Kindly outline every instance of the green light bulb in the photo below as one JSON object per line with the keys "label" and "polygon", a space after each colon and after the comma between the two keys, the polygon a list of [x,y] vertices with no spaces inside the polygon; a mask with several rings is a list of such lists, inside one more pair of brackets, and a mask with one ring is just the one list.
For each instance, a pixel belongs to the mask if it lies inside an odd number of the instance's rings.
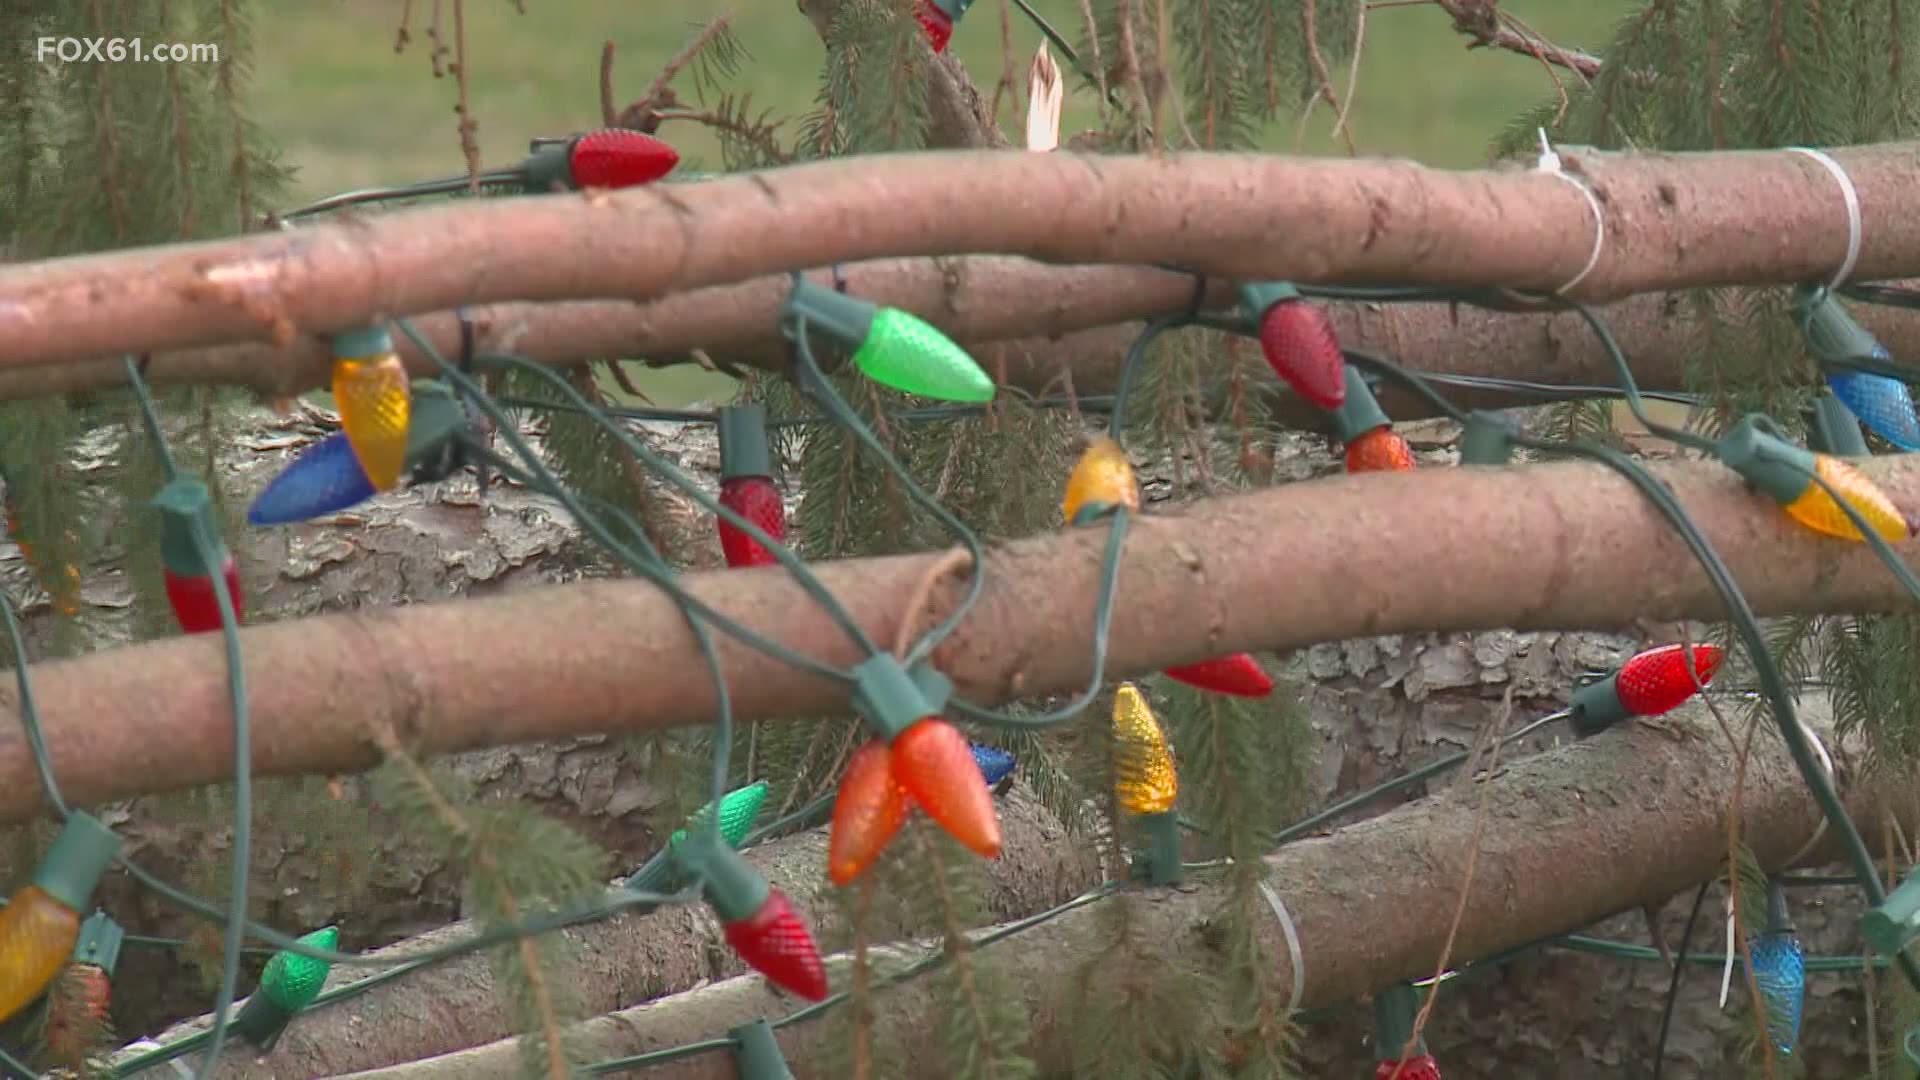
{"label": "green light bulb", "polygon": [[[329,974],[330,966],[326,961],[288,951],[280,951],[273,956],[263,970],[259,991],[287,1013],[296,1013],[310,1005],[319,994]],[[326,927],[298,938],[299,943],[316,949],[335,950],[338,940],[338,930],[334,927]]]}
{"label": "green light bulb", "polygon": [[896,308],[881,308],[875,313],[867,336],[854,353],[853,361],[868,378],[895,389],[926,397],[962,403],[984,403],[992,400],[996,391],[993,381],[963,349],[925,321]]}
{"label": "green light bulb", "polygon": [[[723,839],[729,847],[738,848],[751,830],[767,797],[769,789],[766,782],[762,781],[746,787],[732,791],[723,796],[719,805],[719,830]],[[710,803],[701,808],[691,817],[687,828],[676,831],[671,837],[669,843],[676,846],[682,842],[689,830],[703,827],[713,811]]]}

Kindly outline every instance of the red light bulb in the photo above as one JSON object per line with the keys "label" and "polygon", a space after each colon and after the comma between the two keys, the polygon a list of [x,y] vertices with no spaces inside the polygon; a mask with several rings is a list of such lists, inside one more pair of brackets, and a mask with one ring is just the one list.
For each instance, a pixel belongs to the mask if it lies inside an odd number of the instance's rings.
{"label": "red light bulb", "polygon": [[1220,694],[1256,698],[1268,696],[1274,689],[1273,681],[1250,654],[1242,652],[1199,663],[1164,669],[1164,674],[1175,680],[1200,689]]}
{"label": "red light bulb", "polygon": [[[1633,715],[1648,717],[1661,715],[1681,705],[1696,693],[1695,681],[1688,670],[1685,644],[1675,643],[1643,651],[1630,659],[1620,669],[1615,679],[1615,691],[1622,705]],[[1692,645],[1693,666],[1702,687],[1709,684],[1723,658],[1724,651],[1714,644]]]}
{"label": "red light bulb", "polygon": [[576,188],[617,189],[647,184],[666,176],[679,164],[679,155],[671,145],[653,136],[637,131],[621,129],[606,129],[584,135],[575,140],[568,152],[568,167],[571,184]]}
{"label": "red light bulb", "polygon": [[1429,1053],[1407,1058],[1403,1063],[1398,1059],[1383,1060],[1377,1064],[1375,1080],[1424,1080],[1441,1080],[1441,1074],[1436,1060]]}
{"label": "red light bulb", "polygon": [[769,887],[764,901],[754,913],[746,918],[723,925],[726,941],[746,963],[775,984],[810,1001],[820,1001],[828,995],[828,983],[822,961],[810,932],[785,895],[777,889]]}
{"label": "red light bulb", "polygon": [[1260,320],[1259,338],[1264,356],[1277,375],[1298,394],[1321,409],[1337,410],[1345,401],[1344,359],[1336,331],[1324,309],[1303,299],[1283,299],[1266,308]]}
{"label": "red light bulb", "polygon": [[[186,633],[193,634],[220,630],[223,625],[217,596],[211,577],[182,575],[163,568],[165,592],[178,623]],[[235,560],[229,552],[218,569],[224,579],[234,607],[236,621],[244,618],[243,594]]]}
{"label": "red light bulb", "polygon": [[1406,471],[1415,469],[1416,464],[1410,445],[1388,425],[1369,430],[1347,444],[1345,450],[1346,471],[1350,473],[1377,471]]}
{"label": "red light bulb", "polygon": [[[724,480],[721,485],[719,501],[776,540],[784,542],[786,534],[783,499],[771,479],[763,476],[740,476]],[[721,545],[727,565],[732,568],[771,565],[777,561],[768,550],[744,531],[721,519],[717,519]]]}
{"label": "red light bulb", "polygon": [[950,16],[936,5],[933,0],[917,0],[915,7],[915,17],[920,24],[933,50],[937,54],[945,51],[953,34],[954,24]]}

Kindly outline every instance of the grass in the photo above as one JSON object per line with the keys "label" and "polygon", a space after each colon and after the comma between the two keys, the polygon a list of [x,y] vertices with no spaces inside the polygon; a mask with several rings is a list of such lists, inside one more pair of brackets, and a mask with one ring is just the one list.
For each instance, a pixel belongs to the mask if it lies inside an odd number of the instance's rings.
{"label": "grass", "polygon": [[[316,0],[259,9],[253,101],[257,117],[275,133],[297,175],[292,196],[301,201],[342,190],[458,174],[465,169],[457,138],[455,79],[434,77],[427,21],[436,7],[446,12],[440,40],[452,50],[451,4],[381,0]],[[728,9],[750,58],[728,88],[796,119],[813,105],[823,49],[790,0],[738,0],[727,6],[698,0],[527,0],[525,16],[509,0],[467,0],[466,23],[472,110],[485,168],[509,164],[525,156],[530,137],[564,135],[598,126],[600,45],[614,42],[616,106],[640,96],[661,66],[715,12]],[[1400,4],[1370,12],[1350,122],[1362,153],[1411,157],[1436,166],[1469,167],[1484,163],[1488,141],[1512,116],[1555,91],[1543,67],[1528,57],[1491,51],[1470,52],[1438,7]],[[1594,49],[1604,44],[1615,21],[1634,6],[1629,0],[1508,0],[1501,5],[1562,46]],[[955,35],[954,49],[987,92],[1002,68],[999,0],[980,0]],[[691,367],[648,372],[643,386],[658,403],[671,406],[726,395],[732,382]],[[1327,137],[1333,117],[1323,108],[1301,129],[1292,119],[1266,132],[1265,149],[1321,154],[1343,152]],[[693,167],[718,165],[715,142],[705,131],[682,127],[663,130]],[[1070,40],[1079,40],[1078,0],[1035,0],[1034,5]],[[1015,68],[1024,91],[1025,67],[1041,36],[1011,8]],[[1093,93],[1071,93],[1062,136],[1094,125]],[[395,51],[401,7],[414,10],[410,45]],[[1016,131],[1014,109],[1005,106],[1002,119]]]}

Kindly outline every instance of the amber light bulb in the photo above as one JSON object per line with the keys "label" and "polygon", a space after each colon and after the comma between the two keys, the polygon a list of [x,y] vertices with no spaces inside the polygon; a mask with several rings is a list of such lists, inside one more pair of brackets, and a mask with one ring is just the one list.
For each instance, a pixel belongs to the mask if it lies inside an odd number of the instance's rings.
{"label": "amber light bulb", "polygon": [[1097,436],[1080,457],[1068,478],[1063,505],[1064,519],[1071,525],[1083,510],[1101,504],[1120,506],[1136,512],[1140,509],[1138,484],[1134,470],[1123,447],[1110,436]]}
{"label": "amber light bulb", "polygon": [[1346,472],[1355,473],[1382,471],[1404,471],[1416,469],[1416,462],[1410,444],[1390,427],[1374,428],[1347,445],[1345,449]]}
{"label": "amber light bulb", "polygon": [[87,907],[100,877],[120,852],[120,838],[95,819],[81,812],[71,815],[30,882],[18,890],[0,913],[0,1022],[13,1016],[39,996],[66,965],[79,938],[82,923],[80,911]]}

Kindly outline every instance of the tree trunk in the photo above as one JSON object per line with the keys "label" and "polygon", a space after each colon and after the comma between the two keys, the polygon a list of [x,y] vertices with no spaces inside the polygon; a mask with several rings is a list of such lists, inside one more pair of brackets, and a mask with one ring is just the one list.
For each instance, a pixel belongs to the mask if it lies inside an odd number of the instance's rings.
{"label": "tree trunk", "polygon": [[[1585,927],[1616,912],[1658,903],[1716,873],[1729,854],[1725,815],[1736,754],[1704,709],[1696,704],[1663,718],[1662,726],[1631,723],[1599,737],[1515,762],[1488,780],[1458,786],[1324,838],[1288,844],[1266,860],[1300,938],[1303,1007],[1345,1004],[1401,979],[1430,977],[1442,957],[1480,958]],[[1219,885],[1197,885],[1093,902],[1021,933],[990,951],[1035,1018],[1034,1053],[1064,1075],[1060,1035],[1073,1021],[1080,972],[1116,963],[1099,904],[1130,903],[1142,962],[1202,969],[1220,962],[1205,928],[1226,896]],[[1534,983],[1544,996],[1525,1015],[1559,1014],[1541,1028],[1519,1025],[1493,1037],[1471,1029],[1460,1012],[1431,1030],[1429,1042],[1445,1064],[1462,1035],[1461,1075],[1593,1077],[1646,1074],[1651,1037],[1645,991],[1621,1030],[1598,1046],[1579,1046],[1583,1034],[1624,1018],[1585,1011],[1590,998],[1577,983]],[[792,1011],[759,977],[742,977],[583,1024],[581,1051],[591,1061],[723,1036],[733,1026]],[[1819,818],[1785,752],[1772,740],[1759,738],[1745,769],[1744,835],[1764,868],[1777,869],[1811,836]],[[928,1038],[934,1001],[924,978],[884,992],[883,1023],[900,1025],[913,1075],[941,1075],[939,1039]],[[520,1074],[511,1041],[363,1075],[363,1080],[507,1080]],[[1910,777],[1868,773],[1844,792],[1850,811],[1871,835],[1887,813],[1914,822]],[[831,1026],[804,1022],[779,1030],[779,1041],[799,1076],[818,1076]],[[638,1072],[648,1080],[731,1080],[736,1069],[728,1054],[711,1052]],[[1352,1075],[1374,1057],[1371,1049],[1322,1050],[1309,1056],[1330,1075]],[[1711,1076],[1727,1076],[1742,1017],[1716,1020]],[[1263,931],[1270,954],[1282,958],[1281,986],[1294,976],[1279,921],[1268,919]],[[1824,1049],[1848,1026],[1846,1008],[1816,995],[1815,1015],[1826,1000],[1828,1035],[1813,1036]],[[1469,857],[1478,859],[1458,935],[1447,953],[1450,926]],[[1723,939],[1716,912],[1695,935],[1695,951],[1712,953]],[[1700,996],[1718,972],[1694,971],[1689,1023],[1701,1021]],[[1535,967],[1593,971],[1552,957]],[[1697,1030],[1679,1043],[1694,1057],[1702,1046]],[[833,966],[836,984],[847,978],[842,956]],[[1484,813],[1484,836],[1475,844],[1476,818]]]}

